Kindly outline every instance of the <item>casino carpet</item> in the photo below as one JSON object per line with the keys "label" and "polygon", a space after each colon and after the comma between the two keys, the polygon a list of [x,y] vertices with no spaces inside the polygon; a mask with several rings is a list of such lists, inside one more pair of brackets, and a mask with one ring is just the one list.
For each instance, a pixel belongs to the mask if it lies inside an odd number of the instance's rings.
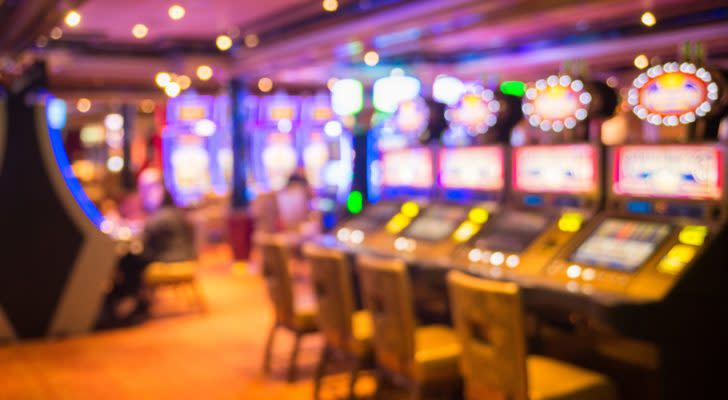
{"label": "casino carpet", "polygon": [[[311,399],[311,379],[322,341],[315,336],[304,339],[299,360],[300,380],[292,385],[285,381],[287,351],[292,342],[290,336],[281,331],[277,337],[272,376],[264,377],[260,370],[264,340],[272,320],[271,310],[262,281],[255,273],[231,269],[225,249],[205,254],[201,276],[201,285],[208,303],[208,312],[204,314],[185,312],[185,303],[172,292],[161,293],[152,319],[140,326],[63,339],[29,341],[17,344],[0,344],[0,399]],[[346,392],[346,375],[340,372],[324,382],[323,399],[345,398]],[[365,399],[372,392],[375,384],[371,375],[365,375],[356,389]]]}

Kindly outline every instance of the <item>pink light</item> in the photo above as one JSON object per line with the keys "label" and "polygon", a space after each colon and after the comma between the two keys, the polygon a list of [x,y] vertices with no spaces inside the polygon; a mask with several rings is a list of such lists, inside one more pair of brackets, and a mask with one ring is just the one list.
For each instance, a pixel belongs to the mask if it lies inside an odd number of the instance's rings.
{"label": "pink light", "polygon": [[440,162],[439,166],[440,182],[443,188],[452,189],[463,189],[485,191],[502,189],[504,185],[503,172],[503,148],[495,146],[487,147],[453,148],[440,149]]}

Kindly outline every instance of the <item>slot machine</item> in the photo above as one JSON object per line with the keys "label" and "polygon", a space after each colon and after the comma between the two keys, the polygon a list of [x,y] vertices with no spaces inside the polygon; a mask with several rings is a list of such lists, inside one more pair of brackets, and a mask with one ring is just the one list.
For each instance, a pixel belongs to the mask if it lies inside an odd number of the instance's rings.
{"label": "slot machine", "polygon": [[673,62],[652,67],[635,79],[628,98],[635,117],[629,125],[649,142],[612,146],[608,154],[606,210],[588,223],[542,270],[545,283],[562,293],[542,302],[542,307],[553,315],[562,315],[593,335],[596,351],[607,359],[646,369],[657,374],[657,393],[636,395],[629,398],[708,398],[721,383],[711,366],[720,362],[717,350],[724,338],[716,326],[718,315],[726,315],[722,271],[725,261],[727,201],[725,170],[727,165],[726,144],[715,141],[717,125],[710,121],[719,119],[726,105],[718,100],[723,83],[721,74],[690,63]]}

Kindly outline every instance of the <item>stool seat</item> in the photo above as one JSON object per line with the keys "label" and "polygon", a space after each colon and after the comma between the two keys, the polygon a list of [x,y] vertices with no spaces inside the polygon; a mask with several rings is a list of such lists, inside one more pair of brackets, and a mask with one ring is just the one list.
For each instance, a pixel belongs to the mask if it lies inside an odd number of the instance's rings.
{"label": "stool seat", "polygon": [[528,356],[527,361],[528,390],[530,400],[561,400],[582,399],[599,400],[614,399],[614,388],[608,378],[601,374],[549,358],[540,356]]}
{"label": "stool seat", "polygon": [[144,273],[144,280],[149,285],[161,285],[187,282],[195,279],[195,275],[198,264],[196,260],[172,262],[153,262],[149,264]]}
{"label": "stool seat", "polygon": [[458,364],[461,352],[461,346],[454,331],[448,327],[440,325],[431,325],[416,328],[415,333],[415,349],[414,378],[419,381],[431,381],[457,379],[459,375],[458,370]]}
{"label": "stool seat", "polygon": [[316,308],[311,306],[305,306],[294,310],[294,325],[293,329],[303,332],[314,332],[318,331],[318,321],[317,323],[318,314]]}

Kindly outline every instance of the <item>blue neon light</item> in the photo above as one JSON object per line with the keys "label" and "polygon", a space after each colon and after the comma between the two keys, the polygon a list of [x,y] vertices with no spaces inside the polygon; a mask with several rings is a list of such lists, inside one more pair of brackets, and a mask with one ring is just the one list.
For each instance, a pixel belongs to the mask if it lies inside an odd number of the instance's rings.
{"label": "blue neon light", "polygon": [[542,206],[544,203],[544,197],[540,195],[527,195],[523,197],[523,201],[525,205],[530,206]]}
{"label": "blue neon light", "polygon": [[49,97],[46,102],[46,114],[48,129],[48,133],[51,145],[57,165],[66,183],[74,198],[83,211],[93,224],[100,228],[101,224],[105,218],[95,205],[86,194],[80,182],[73,172],[71,165],[64,147],[61,130],[65,123],[65,102],[62,108],[64,112],[63,119],[64,123],[59,125],[57,119],[52,122],[51,118],[58,118],[58,114],[60,107],[58,102],[63,102],[62,100]]}
{"label": "blue neon light", "polygon": [[652,212],[652,205],[650,202],[642,201],[631,201],[627,203],[627,208],[629,212],[641,214],[646,214]]}

